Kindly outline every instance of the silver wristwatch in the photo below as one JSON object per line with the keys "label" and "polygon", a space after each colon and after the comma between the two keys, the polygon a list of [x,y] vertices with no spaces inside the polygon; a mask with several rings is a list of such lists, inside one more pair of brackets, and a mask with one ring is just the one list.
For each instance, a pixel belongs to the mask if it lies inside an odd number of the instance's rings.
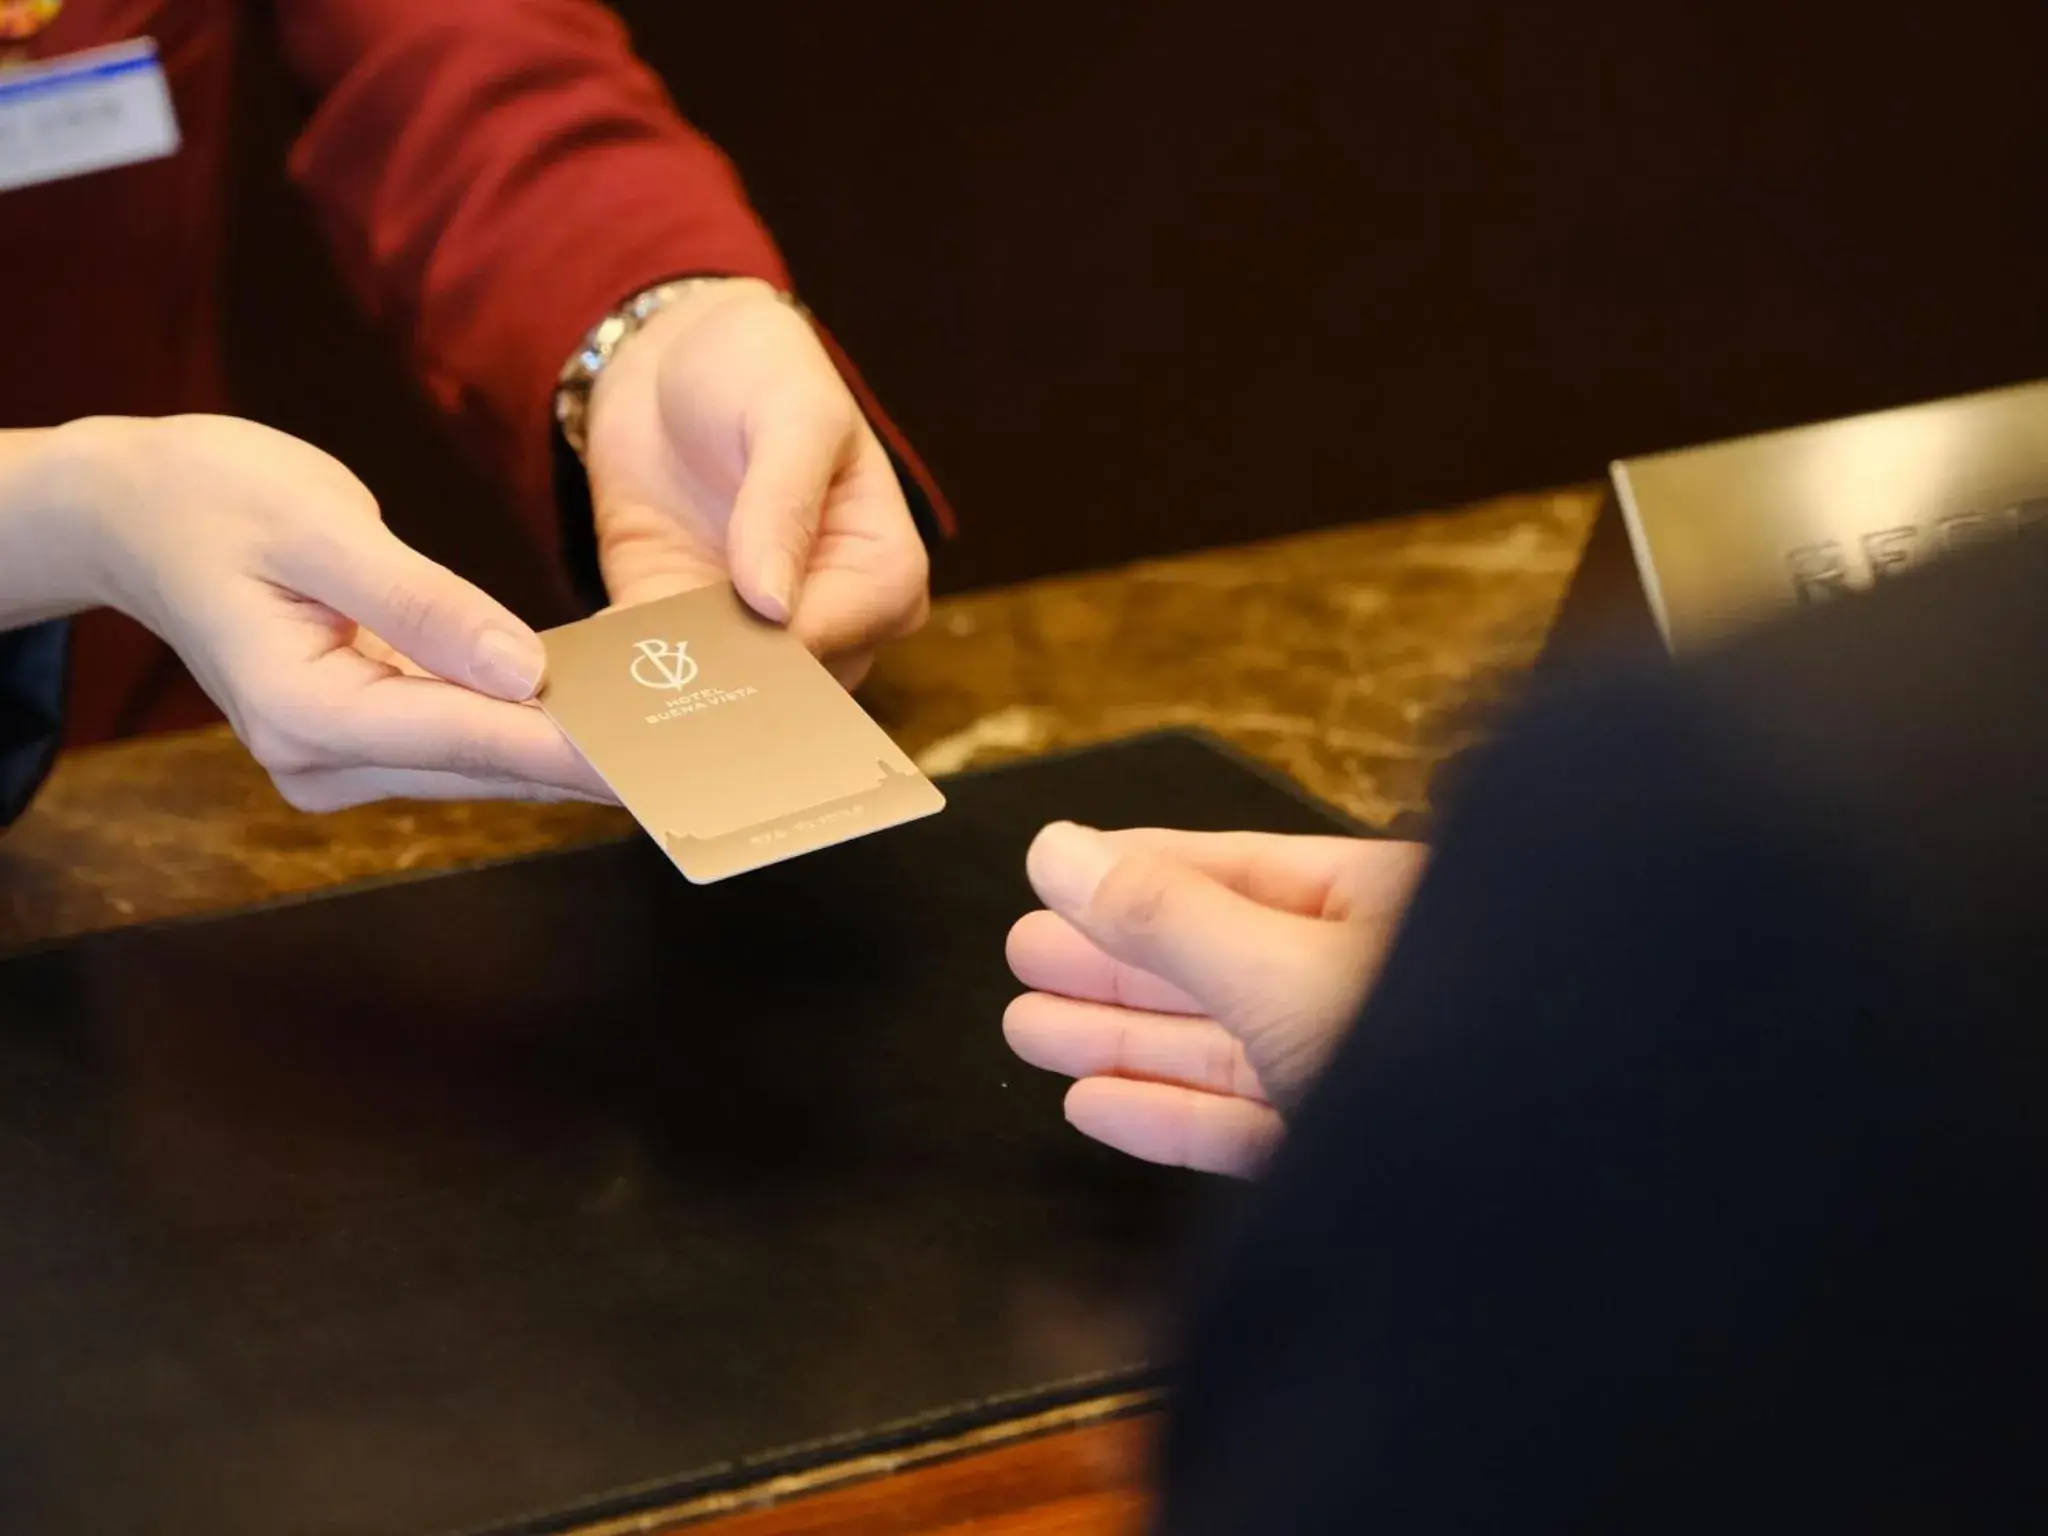
{"label": "silver wristwatch", "polygon": [[[554,412],[565,439],[580,459],[586,453],[588,409],[595,384],[623,342],[645,326],[653,317],[683,297],[702,288],[734,280],[728,276],[706,275],[672,280],[641,291],[594,325],[559,373],[554,399]],[[795,296],[778,291],[778,297],[808,319],[808,314]]]}

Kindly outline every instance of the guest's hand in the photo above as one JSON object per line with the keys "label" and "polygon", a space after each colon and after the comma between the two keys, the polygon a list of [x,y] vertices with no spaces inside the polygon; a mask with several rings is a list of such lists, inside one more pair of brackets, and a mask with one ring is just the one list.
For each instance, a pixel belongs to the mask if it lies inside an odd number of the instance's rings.
{"label": "guest's hand", "polygon": [[1424,851],[1415,844],[1355,839],[1137,830],[1109,833],[1059,823],[1042,831],[1028,854],[1027,873],[1047,909],[1022,918],[1009,936],[1009,963],[1029,992],[1010,1005],[1004,1033],[1026,1062],[1079,1079],[1066,1098],[1068,1119],[1084,1133],[1141,1158],[1242,1176],[1254,1173],[1283,1131],[1283,1113],[1312,1081],[1353,1017],[1420,873]]}
{"label": "guest's hand", "polygon": [[96,419],[58,430],[70,434],[74,513],[63,526],[83,542],[81,596],[128,613],[172,645],[292,805],[322,812],[383,798],[610,798],[601,782],[531,701],[543,673],[545,654],[536,633],[487,594],[407,546],[385,528],[372,495],[342,464],[299,440],[243,420],[190,415],[160,420]]}
{"label": "guest's hand", "polygon": [[916,630],[928,612],[928,557],[890,462],[820,341],[804,318],[757,279],[735,279],[687,293],[620,346],[593,391],[586,449],[601,569],[613,603],[630,606],[728,578],[752,609],[791,628],[850,687],[865,673],[878,645]]}

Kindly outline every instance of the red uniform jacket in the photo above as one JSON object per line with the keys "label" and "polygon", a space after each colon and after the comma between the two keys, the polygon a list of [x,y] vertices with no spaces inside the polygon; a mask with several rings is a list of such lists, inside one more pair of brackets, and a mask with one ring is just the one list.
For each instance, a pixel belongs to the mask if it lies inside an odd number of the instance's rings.
{"label": "red uniform jacket", "polygon": [[[563,531],[551,481],[553,379],[586,330],[621,299],[664,278],[691,273],[749,274],[786,286],[785,264],[722,155],[680,119],[657,78],[636,60],[618,18],[593,0],[275,0],[270,8],[288,60],[314,108],[289,164],[363,310],[403,348],[423,385],[470,449],[502,477],[535,534],[559,548]],[[43,58],[139,37],[154,38],[169,77],[185,143],[176,158],[0,195],[0,273],[14,296],[1,310],[0,426],[42,426],[89,414],[155,415],[223,407],[216,324],[233,55],[240,0],[68,0],[53,25],[10,53]],[[162,647],[124,620],[98,613],[76,623],[67,742],[198,722],[211,712],[194,688],[163,685]],[[947,528],[950,515],[848,370],[929,525]]]}

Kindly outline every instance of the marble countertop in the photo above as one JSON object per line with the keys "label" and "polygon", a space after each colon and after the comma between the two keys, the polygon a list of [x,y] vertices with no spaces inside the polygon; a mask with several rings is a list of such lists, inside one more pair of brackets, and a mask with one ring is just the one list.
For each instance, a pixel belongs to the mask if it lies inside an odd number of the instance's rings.
{"label": "marble countertop", "polygon": [[[1434,766],[1469,741],[1476,720],[1537,654],[1599,504],[1596,488],[1502,497],[1454,512],[1421,515],[943,599],[925,632],[889,652],[862,695],[870,710],[932,774],[1168,727],[1202,727],[1289,774],[1310,791],[1378,827],[1424,808]],[[30,814],[0,843],[0,944],[13,946],[159,918],[190,915],[398,872],[428,870],[616,834],[631,827],[622,813],[589,806],[388,805],[317,818],[290,810],[224,727],[97,748],[65,759]]]}

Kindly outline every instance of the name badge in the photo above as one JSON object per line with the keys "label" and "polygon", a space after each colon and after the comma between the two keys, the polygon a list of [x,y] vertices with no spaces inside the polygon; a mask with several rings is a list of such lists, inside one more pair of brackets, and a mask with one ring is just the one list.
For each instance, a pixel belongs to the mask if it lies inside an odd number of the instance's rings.
{"label": "name badge", "polygon": [[173,103],[153,41],[139,40],[0,72],[0,192],[169,157],[177,152],[181,142]]}

